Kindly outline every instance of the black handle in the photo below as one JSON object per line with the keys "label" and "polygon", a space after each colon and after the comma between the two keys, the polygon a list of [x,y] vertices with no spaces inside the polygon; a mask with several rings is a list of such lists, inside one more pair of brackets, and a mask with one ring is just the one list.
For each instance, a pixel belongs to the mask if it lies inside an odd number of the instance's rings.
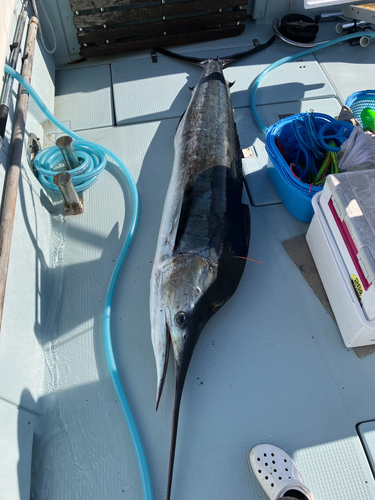
{"label": "black handle", "polygon": [[5,104],[1,104],[0,107],[0,137],[2,137],[4,139],[6,127],[7,119],[9,110],[9,106],[8,106]]}

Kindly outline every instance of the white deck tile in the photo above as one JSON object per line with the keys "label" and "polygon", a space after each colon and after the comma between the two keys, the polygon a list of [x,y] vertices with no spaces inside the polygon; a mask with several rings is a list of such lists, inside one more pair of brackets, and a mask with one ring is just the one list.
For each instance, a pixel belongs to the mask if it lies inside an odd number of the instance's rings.
{"label": "white deck tile", "polygon": [[[114,104],[117,124],[134,123],[181,116],[187,106],[191,96],[189,87],[193,87],[199,79],[201,72],[200,68],[189,63],[158,55],[158,63],[153,63],[150,57],[133,60],[130,65],[128,60],[111,63],[114,91]],[[309,56],[298,62],[292,62],[278,68],[264,79],[257,92],[257,104],[266,104],[288,102],[335,96],[335,92],[328,80],[313,56]],[[224,70],[225,77],[230,82],[236,82],[231,89],[233,108],[250,106],[250,84],[268,65],[286,55],[295,53],[295,48],[286,46],[278,41],[265,50],[240,60]],[[217,51],[210,49],[202,53],[193,53],[188,55],[214,57],[218,56]],[[236,52],[248,50],[247,46],[236,48]]]}
{"label": "white deck tile", "polygon": [[114,125],[114,120],[112,104],[112,97],[110,67],[107,63],[99,66],[94,66],[87,68],[81,68],[69,69],[56,72],[55,116],[73,130],[77,131]]}

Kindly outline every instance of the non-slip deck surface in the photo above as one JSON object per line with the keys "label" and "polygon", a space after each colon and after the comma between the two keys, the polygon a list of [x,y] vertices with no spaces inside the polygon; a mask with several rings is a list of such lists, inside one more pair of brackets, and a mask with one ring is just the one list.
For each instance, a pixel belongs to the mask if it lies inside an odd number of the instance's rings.
{"label": "non-slip deck surface", "polygon": [[111,74],[110,65],[100,65],[99,67],[81,68],[76,68],[69,71],[56,71],[56,78],[55,115],[70,128],[75,131],[114,125],[114,116],[112,101]]}
{"label": "non-slip deck surface", "polygon": [[[261,442],[270,442],[283,448],[293,457],[316,500],[369,500],[375,498],[375,482],[356,428],[358,423],[375,419],[375,369],[374,354],[361,359],[345,347],[336,325],[282,246],[282,241],[306,232],[308,225],[295,220],[277,200],[251,205],[252,230],[249,257],[263,263],[248,262],[240,285],[234,296],[209,322],[202,334],[191,361],[182,401],[172,498],[180,500],[267,499],[246,463],[250,447]],[[45,396],[42,403],[43,414],[34,442],[34,458],[32,498],[41,500],[110,499],[142,500],[142,491],[133,449],[107,370],[102,341],[102,311],[107,286],[130,216],[130,208],[124,200],[128,193],[118,169],[113,165],[88,192],[83,216],[65,219],[55,214],[53,221],[53,244],[56,278],[55,298],[61,305],[45,339]],[[121,379],[141,435],[149,465],[155,500],[165,498],[173,396],[173,365],[171,360],[159,411],[155,413],[156,372],[150,334],[149,311],[149,282],[163,205],[173,162],[173,139],[178,117],[115,127],[94,128],[81,133],[88,139],[109,147],[125,161],[136,181],[140,197],[140,219],[135,238],[117,284],[112,311],[113,342]],[[249,136],[249,109],[236,109],[236,118],[242,147],[254,146],[260,151],[264,138],[253,129]],[[296,110],[300,104],[290,92],[290,109]],[[328,99],[327,108],[333,111],[339,107],[336,100]],[[250,187],[256,170],[249,169],[246,174]],[[272,106],[262,106],[269,109],[272,116],[280,111]]]}
{"label": "non-slip deck surface", "polygon": [[[201,73],[199,67],[159,55],[157,55],[158,62],[153,64],[150,56],[134,61],[130,68],[127,60],[111,63],[114,85],[114,100],[117,124],[132,123],[179,116],[184,112],[191,96],[184,91],[189,87],[194,87]],[[335,92],[316,60],[311,55],[279,68],[272,72],[260,87],[256,101],[260,104],[270,104],[336,96]],[[229,82],[234,82],[232,89],[232,103],[234,108],[249,106],[250,100],[250,84],[268,65],[285,56],[295,53],[294,48],[275,42],[270,49],[248,56],[225,69],[224,73]],[[197,56],[214,57],[220,55],[214,48]],[[248,50],[248,45],[234,49],[236,53]],[[262,43],[267,41],[262,35]]]}

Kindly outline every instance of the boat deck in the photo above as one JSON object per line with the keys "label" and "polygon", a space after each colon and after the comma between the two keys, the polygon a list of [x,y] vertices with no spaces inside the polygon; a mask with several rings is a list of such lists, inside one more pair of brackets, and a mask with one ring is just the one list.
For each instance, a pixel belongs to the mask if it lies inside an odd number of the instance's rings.
{"label": "boat deck", "polygon": [[[375,353],[361,359],[343,344],[337,325],[320,302],[281,243],[308,230],[308,225],[297,221],[287,212],[267,177],[264,138],[254,123],[249,106],[250,83],[269,63],[300,50],[277,40],[272,47],[223,70],[228,81],[235,81],[231,94],[242,148],[253,147],[254,157],[243,160],[252,224],[249,257],[262,263],[248,261],[238,291],[205,327],[192,358],[182,398],[172,497],[179,500],[267,499],[248,466],[248,452],[256,443],[267,442],[280,446],[293,457],[316,500],[369,500],[375,498],[375,480],[360,437],[360,423],[375,420]],[[103,305],[110,276],[125,236],[131,213],[126,185],[118,168],[112,164],[85,196],[85,214],[65,219],[56,212],[52,215],[53,297],[41,296],[49,310],[44,327],[45,362],[43,396],[39,404],[41,415],[34,439],[31,499],[38,500],[121,500],[141,500],[142,490],[132,443],[107,371],[102,338]],[[177,123],[191,96],[189,89],[199,78],[200,70],[194,66],[159,55],[154,65],[148,53],[137,53],[107,61],[91,61],[56,73],[55,114],[83,137],[106,146],[122,158],[136,180],[140,198],[140,217],[137,232],[119,279],[113,303],[112,335],[120,376],[142,438],[156,500],[165,498],[169,452],[174,380],[172,359],[158,413],[155,409],[156,373],[149,324],[149,282],[164,200],[173,163],[173,138]],[[348,94],[368,87],[375,78],[373,47],[363,49],[343,43],[279,68],[264,81],[258,93],[259,113],[268,126],[284,115],[307,110],[337,115]],[[222,56],[248,48],[255,37],[263,43],[272,35],[270,26],[249,24],[244,34],[236,38],[174,49],[178,52],[198,56]],[[326,25],[320,36],[332,37],[333,24]]]}

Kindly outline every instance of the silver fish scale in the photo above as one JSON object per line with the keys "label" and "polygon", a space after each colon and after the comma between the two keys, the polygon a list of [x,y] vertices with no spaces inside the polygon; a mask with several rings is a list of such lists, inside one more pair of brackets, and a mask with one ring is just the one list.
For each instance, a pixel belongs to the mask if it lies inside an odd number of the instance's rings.
{"label": "silver fish scale", "polygon": [[180,123],[176,135],[176,145],[184,144],[184,147],[176,151],[176,156],[180,154],[180,160],[176,159],[181,169],[187,172],[186,182],[179,225],[174,249],[175,253],[197,253],[207,258],[216,260],[220,251],[220,244],[223,240],[221,232],[225,230],[226,196],[227,168],[232,167],[235,154],[233,146],[234,140],[228,141],[228,135],[232,140],[234,136],[231,102],[227,85],[223,83],[223,75],[218,61],[214,60],[207,64],[201,78],[201,82],[195,92],[191,103]]}
{"label": "silver fish scale", "polygon": [[246,263],[237,256],[247,256],[250,233],[250,221],[248,207],[242,206],[242,178],[238,144],[229,89],[222,72],[222,60],[210,60],[205,62],[202,75],[195,89],[190,103],[178,126],[175,137],[175,159],[164,207],[151,280],[150,308],[151,318],[151,332],[157,369],[157,406],[162,392],[168,363],[169,345],[173,348],[176,378],[167,491],[167,500],[170,499],[180,404],[184,383],[190,360],[202,329],[215,312],[234,294]]}

